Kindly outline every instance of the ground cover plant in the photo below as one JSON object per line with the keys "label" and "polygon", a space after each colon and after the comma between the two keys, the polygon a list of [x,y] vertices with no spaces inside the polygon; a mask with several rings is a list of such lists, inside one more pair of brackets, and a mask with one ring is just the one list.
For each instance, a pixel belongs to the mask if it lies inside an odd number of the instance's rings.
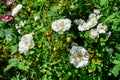
{"label": "ground cover plant", "polygon": [[120,78],[120,33],[120,0],[62,0],[0,0],[0,58],[0,80],[119,80]]}

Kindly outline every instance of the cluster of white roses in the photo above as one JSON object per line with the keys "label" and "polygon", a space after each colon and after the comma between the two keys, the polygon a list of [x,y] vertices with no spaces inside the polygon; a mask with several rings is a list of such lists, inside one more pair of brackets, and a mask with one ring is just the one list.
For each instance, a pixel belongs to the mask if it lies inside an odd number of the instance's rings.
{"label": "cluster of white roses", "polygon": [[[99,34],[106,33],[107,30],[107,26],[105,24],[102,23],[100,23],[97,25],[98,21],[102,15],[100,14],[100,11],[96,9],[94,10],[94,13],[92,13],[89,15],[89,19],[87,20],[87,22],[85,22],[83,19],[76,19],[76,20],[74,20],[74,23],[77,25],[78,25],[78,29],[79,31],[86,31],[86,30],[90,30],[89,35],[90,38],[94,39],[94,38],[99,38]],[[95,27],[97,25],[97,29],[91,29],[92,28]],[[90,29],[91,29],[91,30]]]}
{"label": "cluster of white roses", "polygon": [[[77,26],[78,24],[78,30],[81,31],[85,31],[90,29],[96,26],[98,22],[98,21],[102,15],[101,15],[99,10],[95,9],[93,14],[92,12],[89,16],[89,18],[86,22],[82,19],[75,19],[74,22]],[[71,20],[67,19],[61,19],[54,21],[52,24],[52,29],[60,34],[63,34],[63,32],[70,29],[71,27]],[[90,34],[91,32],[91,34],[96,33],[105,33],[107,29],[107,26],[101,23],[99,23],[97,27],[97,32],[96,29],[91,30]]]}
{"label": "cluster of white roses", "polygon": [[97,27],[97,29],[91,29],[89,35],[89,37],[93,39],[97,37],[98,38],[99,38],[99,34],[106,33],[107,29],[107,26],[105,24],[101,23],[99,23]]}
{"label": "cluster of white roses", "polygon": [[[74,22],[77,26],[78,24],[78,29],[79,31],[83,31],[90,30],[90,36],[89,34],[90,38],[94,38],[93,39],[97,37],[99,37],[99,33],[106,33],[107,27],[107,26],[101,23],[98,24],[98,26],[97,24],[98,22],[98,21],[102,15],[101,15],[99,10],[95,9],[93,14],[92,12],[89,16],[89,18],[86,22],[82,19],[78,19],[74,20]],[[63,32],[70,29],[71,27],[71,20],[67,19],[61,19],[54,21],[52,24],[52,28],[54,31],[60,33],[58,34],[63,34]],[[97,26],[97,29],[90,29],[92,28],[96,26],[96,24]]]}
{"label": "cluster of white roses", "polygon": [[[70,63],[71,63],[77,68],[81,67],[85,67],[88,63],[89,58],[89,54],[83,47],[79,46],[75,45],[77,46],[73,46],[70,50],[71,55],[70,58]],[[71,20],[67,19],[58,19],[60,20],[56,20],[56,21],[52,23],[52,28],[54,31],[60,33],[58,34],[63,34],[63,32],[69,30],[71,27]]]}
{"label": "cluster of white roses", "polygon": [[[90,29],[90,35],[89,36],[94,39],[94,38],[99,37],[99,33],[106,33],[107,27],[107,26],[101,23],[98,24],[97,29],[92,29],[90,28],[92,28],[97,25],[98,21],[97,20],[101,17],[100,12],[99,10],[94,10],[94,13],[90,14],[89,17],[88,21],[86,22],[82,19],[77,20],[73,21],[78,25],[78,30],[81,31],[85,31]],[[77,46],[73,46],[70,50],[71,55],[70,58],[70,63],[71,63],[77,68],[81,67],[85,67],[88,63],[89,57],[89,52],[88,54],[87,50],[80,46],[76,45]],[[28,52],[28,50],[34,47],[34,43],[33,36],[32,38],[33,33],[29,34],[27,34],[22,37],[20,42],[19,43],[19,51],[20,53],[24,53],[24,54]],[[66,18],[67,19],[61,19],[57,20],[52,23],[52,28],[54,31],[59,33],[60,34],[64,34],[62,33],[70,29],[71,27],[71,20],[70,20]],[[16,28],[19,29],[25,25],[25,21],[20,21],[19,25],[16,25]]]}
{"label": "cluster of white roses", "polygon": [[[34,46],[34,41],[32,35],[34,34],[32,33],[28,34],[26,34],[22,36],[21,41],[19,43],[19,52],[22,53],[26,54],[29,50],[30,48],[31,50]],[[18,4],[15,8],[13,8],[12,12],[12,16],[15,16],[20,10],[21,8],[22,10],[22,4]],[[24,27],[25,23],[26,25],[26,21],[20,21],[19,24],[15,24],[15,26],[18,31],[19,34],[21,32],[21,28]]]}
{"label": "cluster of white roses", "polygon": [[[89,15],[89,19],[87,20],[87,22],[85,22],[83,19],[76,19],[76,20],[74,20],[74,23],[77,25],[78,25],[78,29],[79,31],[86,31],[86,30],[90,30],[89,35],[90,38],[94,39],[94,38],[99,38],[99,34],[106,33],[107,30],[107,26],[105,24],[102,23],[100,23],[97,25],[98,21],[102,15],[100,14],[100,11],[96,9],[94,10],[94,13],[92,13]],[[97,25],[97,29],[91,29],[92,28],[95,27]],[[91,30],[90,29],[91,29]]]}
{"label": "cluster of white roses", "polygon": [[78,24],[78,30],[81,31],[85,31],[90,29],[97,25],[98,21],[102,15],[101,16],[100,11],[95,9],[93,14],[92,12],[89,16],[89,18],[86,22],[82,19],[75,19],[74,22],[77,26]]}
{"label": "cluster of white roses", "polygon": [[[99,10],[95,9],[93,14],[92,12],[89,16],[89,18],[86,22],[82,19],[78,19],[74,20],[74,22],[77,26],[78,24],[78,30],[82,32],[83,31],[90,30],[89,35],[89,37],[93,39],[97,37],[98,38],[99,38],[99,34],[106,33],[107,29],[107,26],[105,24],[101,23],[98,24],[98,21],[102,15],[101,15]],[[73,46],[70,50],[71,55],[70,58],[70,63],[71,63],[77,68],[86,66],[88,64],[89,56],[89,52],[88,54],[87,50],[80,46]],[[70,29],[71,27],[71,20],[67,19],[61,19],[54,21],[52,24],[52,28],[54,31],[59,33],[60,34],[64,34],[62,33]],[[90,29],[96,26],[97,24],[97,29]],[[109,33],[108,35],[110,36]]]}

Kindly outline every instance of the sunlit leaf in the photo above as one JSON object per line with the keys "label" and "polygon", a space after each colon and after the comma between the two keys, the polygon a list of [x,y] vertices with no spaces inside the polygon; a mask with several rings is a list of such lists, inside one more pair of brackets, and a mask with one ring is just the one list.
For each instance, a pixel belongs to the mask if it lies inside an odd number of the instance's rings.
{"label": "sunlit leaf", "polygon": [[4,35],[3,31],[0,31],[0,37],[3,38],[4,36]]}
{"label": "sunlit leaf", "polygon": [[108,0],[100,0],[100,5],[103,6],[107,6],[108,4]]}
{"label": "sunlit leaf", "polygon": [[27,71],[29,70],[29,64],[28,66],[24,60],[22,63],[21,61],[18,65],[18,67],[20,70]]}
{"label": "sunlit leaf", "polygon": [[45,74],[42,76],[42,80],[49,80],[47,78],[47,74]]}
{"label": "sunlit leaf", "polygon": [[17,52],[18,50],[18,45],[17,44],[13,46],[12,47],[12,53],[10,54],[13,54]]}
{"label": "sunlit leaf", "polygon": [[16,67],[18,65],[15,63],[11,63],[13,64],[9,64],[5,69],[4,67],[4,72],[5,72],[12,68],[12,67]]}
{"label": "sunlit leaf", "polygon": [[115,65],[113,69],[112,68],[112,72],[116,78],[119,74],[120,66],[120,65]]}

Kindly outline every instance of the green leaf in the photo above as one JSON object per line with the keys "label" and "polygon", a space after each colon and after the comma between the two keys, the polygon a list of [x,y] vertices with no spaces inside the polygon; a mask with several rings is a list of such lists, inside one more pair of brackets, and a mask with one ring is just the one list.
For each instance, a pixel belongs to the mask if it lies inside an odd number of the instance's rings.
{"label": "green leaf", "polygon": [[36,74],[36,73],[35,69],[31,68],[31,72],[32,74]]}
{"label": "green leaf", "polygon": [[48,76],[48,80],[56,80],[51,77],[53,76]]}
{"label": "green leaf", "polygon": [[18,74],[12,78],[10,79],[13,80],[20,80],[20,74]]}
{"label": "green leaf", "polygon": [[120,66],[120,65],[115,65],[113,69],[112,68],[112,72],[116,78],[119,74]]}
{"label": "green leaf", "polygon": [[12,67],[16,67],[19,61],[17,58],[12,58],[8,61],[9,65],[4,69],[4,73],[5,72],[12,68]]}
{"label": "green leaf", "polygon": [[104,21],[105,23],[108,22],[109,22],[114,19],[117,13],[113,13],[113,14],[107,17]]}
{"label": "green leaf", "polygon": [[16,63],[16,64],[20,61],[16,58],[11,58],[8,62],[9,64]]}
{"label": "green leaf", "polygon": [[108,4],[108,0],[100,0],[100,5],[103,6],[107,6]]}
{"label": "green leaf", "polygon": [[46,72],[47,75],[52,75],[52,72],[48,70]]}
{"label": "green leaf", "polygon": [[5,29],[5,34],[13,34],[13,30],[11,29]]}
{"label": "green leaf", "polygon": [[105,46],[105,42],[100,42],[101,47],[102,46]]}
{"label": "green leaf", "polygon": [[112,63],[116,64],[120,64],[120,61],[116,60],[115,61],[114,59]]}
{"label": "green leaf", "polygon": [[89,32],[87,30],[84,35],[85,38],[88,38],[89,36]]}
{"label": "green leaf", "polygon": [[3,38],[4,36],[4,35],[3,31],[0,31],[0,37]]}
{"label": "green leaf", "polygon": [[114,31],[120,31],[120,27],[116,27],[118,28]]}
{"label": "green leaf", "polygon": [[12,68],[12,67],[16,67],[18,65],[15,63],[13,63],[9,65],[4,69],[4,73],[5,72]]}
{"label": "green leaf", "polygon": [[18,65],[18,67],[20,70],[27,71],[29,70],[29,64],[28,66],[24,60],[22,63],[21,61]]}
{"label": "green leaf", "polygon": [[47,0],[38,0],[38,2],[45,2]]}
{"label": "green leaf", "polygon": [[120,44],[118,44],[114,47],[119,50],[120,48]]}
{"label": "green leaf", "polygon": [[20,80],[29,80],[25,77]]}
{"label": "green leaf", "polygon": [[51,11],[54,12],[61,8],[60,6],[53,6],[52,8],[51,6]]}
{"label": "green leaf", "polygon": [[41,67],[46,68],[47,68],[47,64],[45,64]]}
{"label": "green leaf", "polygon": [[47,78],[47,74],[45,74],[42,76],[42,80],[49,80]]}
{"label": "green leaf", "polygon": [[44,73],[46,72],[46,69],[42,69],[41,72]]}
{"label": "green leaf", "polygon": [[96,65],[94,64],[92,64],[91,67],[95,72],[96,69]]}
{"label": "green leaf", "polygon": [[10,54],[12,54],[16,53],[18,49],[18,45],[17,44],[13,46],[12,47],[12,53]]}
{"label": "green leaf", "polygon": [[38,31],[39,29],[39,32],[46,32],[48,30],[44,27],[42,26],[38,26],[33,30],[37,30]]}
{"label": "green leaf", "polygon": [[39,31],[42,32],[46,32],[47,31],[46,28],[43,28]]}
{"label": "green leaf", "polygon": [[70,8],[73,9],[75,8],[75,6],[73,2],[71,6],[70,4]]}
{"label": "green leaf", "polygon": [[6,34],[6,40],[8,41],[12,41],[13,40],[13,36],[10,34]]}
{"label": "green leaf", "polygon": [[19,17],[15,17],[16,22],[17,21],[20,21],[20,18]]}
{"label": "green leaf", "polygon": [[116,53],[115,54],[115,55],[117,59],[117,61],[118,59],[120,63],[120,54]]}

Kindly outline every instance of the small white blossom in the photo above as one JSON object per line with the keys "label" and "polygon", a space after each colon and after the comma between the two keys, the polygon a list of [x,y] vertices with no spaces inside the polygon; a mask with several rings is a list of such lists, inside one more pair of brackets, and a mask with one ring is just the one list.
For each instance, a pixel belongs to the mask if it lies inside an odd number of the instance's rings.
{"label": "small white blossom", "polygon": [[22,7],[22,4],[18,4],[12,11],[12,16],[16,15]]}
{"label": "small white blossom", "polygon": [[60,33],[58,34],[63,34],[63,32],[70,29],[71,27],[71,20],[67,19],[60,19],[58,20],[57,20],[52,23],[52,28],[54,31]]}
{"label": "small white blossom", "polygon": [[83,25],[79,24],[78,26],[78,30],[81,31],[85,31],[86,29],[85,30],[86,25],[84,24],[85,25],[81,24]]}
{"label": "small white blossom", "polygon": [[94,9],[94,13],[98,15],[99,13],[100,15],[100,11],[98,9]]}
{"label": "small white blossom", "polygon": [[99,10],[98,9],[94,9],[94,13],[92,13],[89,15],[89,19],[94,18],[96,18],[98,21],[100,19],[102,15],[101,15]]}
{"label": "small white blossom", "polygon": [[113,48],[109,47],[107,47],[106,51],[109,53],[113,53],[114,49],[113,51]]}
{"label": "small white blossom", "polygon": [[101,18],[102,14],[98,15],[97,14],[96,19],[99,20]]}
{"label": "small white blossom", "polygon": [[19,24],[19,26],[23,27],[26,23],[26,21],[20,21]]}
{"label": "small white blossom", "polygon": [[34,19],[36,22],[39,18],[39,16],[35,16]]}
{"label": "small white blossom", "polygon": [[74,42],[72,42],[71,46],[78,46],[78,43]]}
{"label": "small white blossom", "polygon": [[80,31],[85,31],[90,29],[91,28],[88,23],[84,23],[82,24],[83,25],[79,24],[78,29]]}
{"label": "small white blossom", "polygon": [[99,38],[99,34],[97,30],[95,29],[91,29],[89,35],[90,38],[95,39],[96,37]]}
{"label": "small white blossom", "polygon": [[29,48],[26,42],[24,41],[20,41],[19,44],[19,51],[20,53],[24,53],[24,54],[28,52],[29,50]]}
{"label": "small white blossom", "polygon": [[18,29],[18,33],[20,34],[21,33],[21,29]]}
{"label": "small white blossom", "polygon": [[86,22],[82,19],[75,19],[74,22],[76,25],[82,24]]}
{"label": "small white blossom", "polygon": [[70,58],[70,63],[72,64],[77,68],[85,67],[88,63],[89,58],[89,54],[83,47],[79,46],[73,46],[70,50],[71,55]]}
{"label": "small white blossom", "polygon": [[96,18],[93,18],[89,19],[86,23],[80,24],[78,26],[78,30],[80,31],[84,31],[88,30],[93,27],[97,24],[97,22]]}
{"label": "small white blossom", "polygon": [[117,7],[113,7],[114,12],[115,11],[118,11],[120,9]]}
{"label": "small white blossom", "polygon": [[110,35],[111,37],[112,32],[111,31],[107,33],[106,33],[109,39]]}
{"label": "small white blossom", "polygon": [[21,27],[17,24],[15,24],[16,29],[19,29]]}
{"label": "small white blossom", "polygon": [[89,30],[91,27],[90,23],[86,23],[82,24],[85,25],[85,30]]}
{"label": "small white blossom", "polygon": [[31,50],[34,46],[34,41],[32,36],[32,32],[31,34],[27,34],[23,36],[22,37],[20,42],[19,43],[19,51],[20,53],[24,53],[24,54],[28,52],[30,48]]}
{"label": "small white blossom", "polygon": [[98,32],[101,33],[106,33],[107,27],[108,26],[101,24],[103,23],[99,23],[97,27]]}
{"label": "small white blossom", "polygon": [[26,21],[20,21],[18,26],[18,24],[15,24],[15,26],[18,31],[18,33],[21,33],[21,29],[20,28],[24,27],[24,26],[26,23]]}
{"label": "small white blossom", "polygon": [[95,13],[91,13],[89,16],[89,19],[94,18],[96,18],[97,15]]}
{"label": "small white blossom", "polygon": [[97,25],[98,22],[96,18],[92,18],[88,20],[86,24],[91,28],[92,28]]}

